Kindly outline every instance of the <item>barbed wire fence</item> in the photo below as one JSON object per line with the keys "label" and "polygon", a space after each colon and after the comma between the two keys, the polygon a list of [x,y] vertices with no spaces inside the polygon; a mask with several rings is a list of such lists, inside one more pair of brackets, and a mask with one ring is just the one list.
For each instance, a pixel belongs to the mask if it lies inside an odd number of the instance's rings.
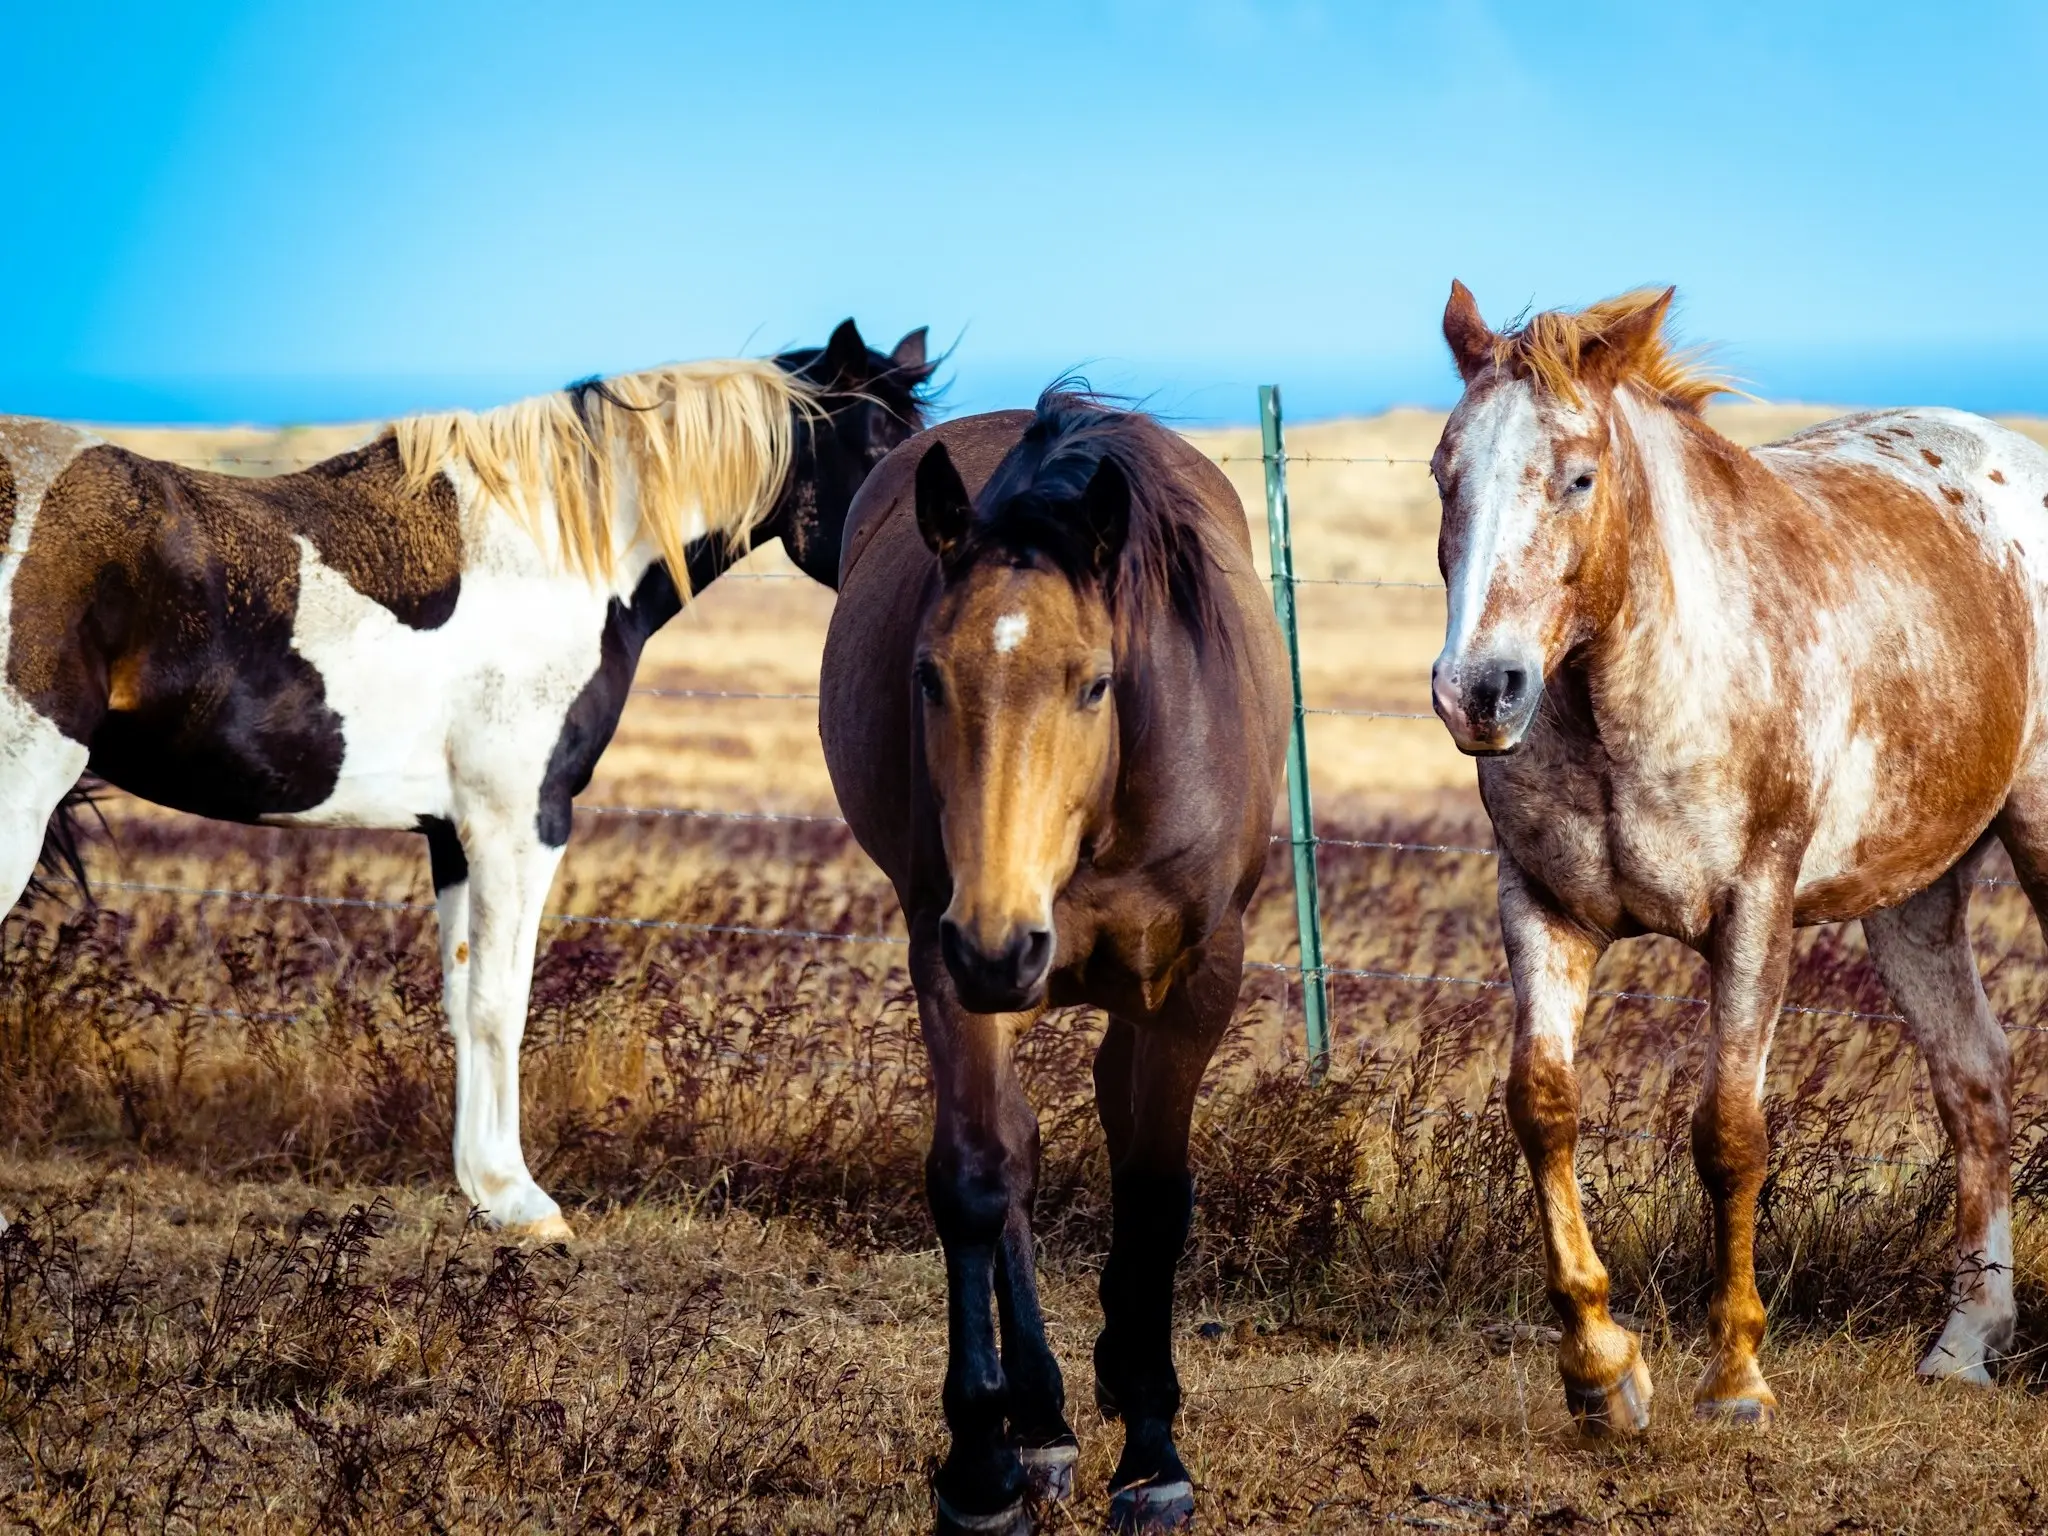
{"label": "barbed wire fence", "polygon": [[[1395,577],[1301,576],[1293,568],[1288,469],[1298,464],[1426,468],[1431,460],[1417,456],[1296,452],[1286,449],[1278,388],[1260,389],[1261,443],[1259,453],[1211,453],[1213,463],[1259,465],[1265,478],[1273,594],[1290,655],[1294,711],[1289,754],[1290,830],[1271,839],[1292,853],[1297,921],[1297,958],[1246,960],[1245,972],[1279,977],[1301,1000],[1310,1070],[1319,1075],[1331,1057],[1325,985],[1333,979],[1500,994],[1513,992],[1508,978],[1388,967],[1332,965],[1324,961],[1317,852],[1327,848],[1433,858],[1492,860],[1497,850],[1480,844],[1331,836],[1318,830],[1312,806],[1313,771],[1305,726],[1310,717],[1336,717],[1387,722],[1435,720],[1430,712],[1308,703],[1301,682],[1302,645],[1293,597],[1302,587],[1442,592],[1443,582]],[[545,926],[611,929],[821,945],[904,949],[909,941],[899,934],[724,922],[703,922],[597,912],[551,911],[542,918]],[[436,911],[432,902],[129,880],[94,881],[95,890],[245,905],[426,915]],[[846,828],[839,815],[660,804],[580,804],[574,808],[579,818]],[[631,695],[661,701],[817,703],[817,691],[641,686]],[[1905,1023],[1897,1013],[1787,1001],[1779,1014],[1855,1028]],[[1605,987],[1591,991],[1591,1000],[1707,1009],[1711,1000],[1691,993]],[[295,1010],[236,1008],[170,999],[163,1006],[192,1017],[289,1022],[302,1017]],[[181,464],[236,473],[289,471],[308,467],[309,458],[216,456]],[[729,571],[719,583],[809,582],[798,571]],[[1661,1140],[1654,1132],[1587,1122],[1583,1130],[1623,1140]],[[1922,1168],[1935,1166],[1922,1158],[1867,1157],[1856,1160],[1883,1166]],[[2015,1035],[2048,1035],[2048,1024],[2005,1021],[2004,1028]],[[1974,882],[1981,887],[2018,888],[2014,879],[1986,878]],[[1466,1113],[1439,1107],[1421,1112],[1434,1115]]]}

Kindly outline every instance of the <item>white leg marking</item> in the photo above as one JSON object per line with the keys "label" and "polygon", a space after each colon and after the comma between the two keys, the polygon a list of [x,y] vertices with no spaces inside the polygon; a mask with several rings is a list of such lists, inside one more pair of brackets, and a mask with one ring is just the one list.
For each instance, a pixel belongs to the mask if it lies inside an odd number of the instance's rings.
{"label": "white leg marking", "polygon": [[495,1226],[529,1228],[538,1236],[568,1235],[556,1202],[537,1186],[527,1167],[520,1138],[519,1052],[524,1030],[539,923],[563,851],[540,844],[530,831],[485,833],[472,826],[464,830],[463,845],[470,862],[466,1028],[457,1030],[457,1175],[466,1193]]}
{"label": "white leg marking", "polygon": [[2002,1208],[1988,1221],[1982,1249],[1960,1254],[1952,1290],[1951,1311],[1943,1331],[1917,1368],[1922,1377],[1956,1380],[1979,1386],[1994,1386],[1989,1364],[2010,1348],[2016,1320],[2016,1305],[2013,1288],[2013,1249],[2009,1208]]}
{"label": "white leg marking", "polygon": [[[54,808],[85,770],[88,749],[64,736],[56,727],[22,703],[10,690],[0,690],[0,893],[6,898],[0,916],[18,900],[35,870],[48,820]],[[6,1218],[0,1214],[0,1230],[6,1230]]]}
{"label": "white leg marking", "polygon": [[468,1150],[473,1138],[470,1123],[476,1112],[478,1093],[472,1079],[475,1055],[469,1026],[470,920],[469,886],[466,878],[436,891],[446,1026],[454,1045],[456,1076],[454,1146],[455,1171],[458,1184],[473,1203],[479,1203],[476,1180],[468,1162]]}

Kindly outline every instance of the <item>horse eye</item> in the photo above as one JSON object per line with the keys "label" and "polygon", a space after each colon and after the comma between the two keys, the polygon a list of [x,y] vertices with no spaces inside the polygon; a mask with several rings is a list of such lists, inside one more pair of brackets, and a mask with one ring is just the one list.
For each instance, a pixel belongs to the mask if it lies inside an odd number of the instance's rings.
{"label": "horse eye", "polygon": [[1100,704],[1108,693],[1112,680],[1109,675],[1102,675],[1091,681],[1082,692],[1081,702],[1082,708],[1092,708]]}
{"label": "horse eye", "polygon": [[936,668],[929,661],[920,661],[915,668],[915,677],[922,697],[930,704],[938,706],[943,704],[943,685]]}
{"label": "horse eye", "polygon": [[1574,493],[1584,493],[1593,487],[1595,480],[1595,473],[1589,470],[1581,474],[1571,482],[1570,490]]}

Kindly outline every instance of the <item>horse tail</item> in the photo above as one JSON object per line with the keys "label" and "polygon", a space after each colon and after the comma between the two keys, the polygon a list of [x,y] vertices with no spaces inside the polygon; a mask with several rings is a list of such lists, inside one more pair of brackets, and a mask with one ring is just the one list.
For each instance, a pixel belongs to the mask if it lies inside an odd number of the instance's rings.
{"label": "horse tail", "polygon": [[81,814],[88,811],[98,820],[102,833],[108,829],[99,799],[105,786],[98,780],[87,775],[66,792],[52,812],[46,826],[36,866],[27,888],[28,894],[39,896],[56,895],[53,884],[74,885],[83,905],[89,908],[98,905],[88,882],[82,851],[87,834]]}

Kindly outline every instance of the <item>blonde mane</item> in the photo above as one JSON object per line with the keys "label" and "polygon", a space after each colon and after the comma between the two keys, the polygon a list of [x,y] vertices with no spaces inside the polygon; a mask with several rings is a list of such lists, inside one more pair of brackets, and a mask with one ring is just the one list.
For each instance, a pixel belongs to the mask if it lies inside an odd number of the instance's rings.
{"label": "blonde mane", "polygon": [[819,413],[817,391],[770,361],[725,360],[671,364],[478,412],[458,411],[406,417],[392,426],[409,488],[423,491],[441,471],[457,463],[473,474],[484,491],[524,523],[545,549],[550,531],[564,567],[595,579],[614,575],[613,527],[623,462],[637,485],[639,528],[659,549],[679,590],[687,595],[686,547],[699,514],[703,530],[739,547],[771,511],[792,464],[795,415]]}
{"label": "blonde mane", "polygon": [[[1519,327],[1495,335],[1493,364],[1509,376],[1535,379],[1556,396],[1576,406],[1581,403],[1580,383],[1586,376],[1586,363],[1613,333],[1664,304],[1670,291],[1647,287],[1606,299],[1575,312],[1558,310],[1538,313]],[[1700,350],[1673,350],[1664,334],[1661,314],[1653,331],[1634,342],[1625,355],[1608,359],[1609,379],[1635,383],[1673,407],[1696,415],[1715,394],[1740,392],[1729,378],[1706,366]]]}

